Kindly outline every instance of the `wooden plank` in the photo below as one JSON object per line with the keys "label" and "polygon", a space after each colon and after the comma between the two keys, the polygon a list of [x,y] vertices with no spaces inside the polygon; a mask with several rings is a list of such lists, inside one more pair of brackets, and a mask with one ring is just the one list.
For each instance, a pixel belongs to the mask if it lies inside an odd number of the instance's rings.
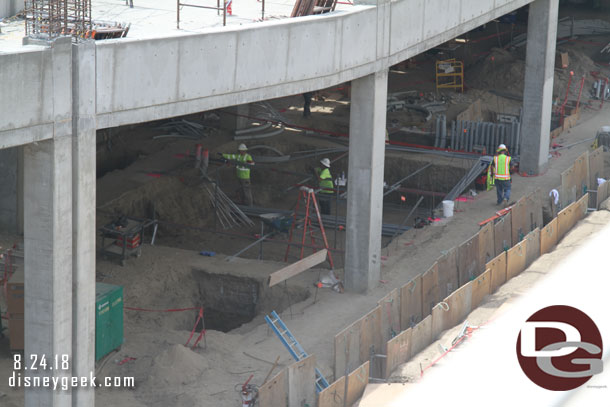
{"label": "wooden plank", "polygon": [[381,329],[382,353],[386,353],[385,344],[393,337],[401,331],[400,320],[400,288],[395,288],[378,302],[378,305],[382,308],[381,317]]}
{"label": "wooden plank", "polygon": [[531,232],[525,237],[526,242],[526,259],[525,268],[529,267],[541,254],[540,247],[540,230],[541,229],[537,228]]}
{"label": "wooden plank", "polygon": [[557,217],[558,221],[558,242],[562,239],[573,226],[576,218],[576,208],[577,204],[574,202],[559,212]]}
{"label": "wooden plank", "polygon": [[316,360],[315,355],[309,355],[308,357],[292,364],[287,367],[288,375],[288,407],[301,407],[307,404],[311,406],[315,406],[316,400],[315,377],[315,366]]}
{"label": "wooden plank", "polygon": [[432,327],[431,331],[432,339],[434,340],[438,339],[441,333],[448,328],[447,324],[448,316],[447,312],[448,312],[447,304],[443,302],[436,305],[432,310],[431,316],[432,318]]}
{"label": "wooden plank", "polygon": [[512,225],[511,227],[512,216],[511,211],[504,216],[498,219],[494,226],[494,238],[495,256],[499,255],[503,251],[507,250],[511,247],[512,239]]}
{"label": "wooden plank", "polygon": [[493,222],[489,222],[480,229],[478,234],[479,238],[479,271],[484,271],[487,263],[496,256],[495,252],[494,243],[494,231]]}
{"label": "wooden plank", "polygon": [[479,257],[479,249],[478,245],[479,241],[479,236],[476,234],[468,240],[461,244],[458,248],[458,284],[461,286],[468,282],[473,280],[479,273],[479,267],[478,263]]}
{"label": "wooden plank", "polygon": [[259,387],[258,393],[259,407],[287,407],[287,382],[286,378],[287,374],[287,369],[283,369],[275,376]]}
{"label": "wooden plank", "polygon": [[345,387],[346,377],[342,375],[340,378],[321,391],[318,396],[318,407],[344,407],[344,402]]}
{"label": "wooden plank", "polygon": [[589,201],[588,194],[584,194],[577,202],[576,208],[576,218],[575,223],[576,223],[582,219],[587,215],[588,209],[588,203]]}
{"label": "wooden plank", "polygon": [[590,152],[586,151],[578,157],[574,163],[574,180],[576,188],[576,200],[580,199],[586,192],[589,188],[589,153]]}
{"label": "wooden plank", "polygon": [[440,298],[445,298],[458,287],[457,282],[458,282],[457,271],[457,248],[452,248],[437,260],[438,268],[439,290]]}
{"label": "wooden plank", "polygon": [[360,365],[360,335],[362,323],[362,318],[361,318],[346,328],[335,336],[334,345],[334,354],[335,358],[334,365],[334,377],[339,377],[345,374]]}
{"label": "wooden plank", "polygon": [[302,272],[311,268],[325,261],[327,256],[327,249],[323,249],[292,264],[277,271],[270,274],[269,277],[269,288],[281,282],[297,275]]}
{"label": "wooden plank", "polygon": [[417,324],[422,318],[422,280],[421,275],[418,275],[408,283],[401,287],[401,300],[400,298],[401,310],[400,314],[401,322],[401,329],[404,330]]}
{"label": "wooden plank", "polygon": [[445,301],[449,307],[447,314],[447,321],[448,327],[452,327],[462,322],[471,311],[472,289],[472,282],[468,282],[450,295]]}
{"label": "wooden plank", "polygon": [[[362,318],[362,323],[360,333],[360,347],[359,351],[361,364],[369,360],[371,352],[377,354],[382,353],[383,344],[381,338],[381,307],[377,306]],[[377,359],[374,365],[370,366],[371,374],[375,377],[381,377],[383,368],[381,359]]]}
{"label": "wooden plank", "polygon": [[438,263],[435,262],[431,268],[422,275],[422,317],[425,317],[431,314],[432,309],[441,299],[439,286]]}
{"label": "wooden plank", "polygon": [[413,328],[412,329],[412,338],[411,349],[412,355],[416,355],[432,343],[432,316],[430,315],[424,319]]}
{"label": "wooden plank", "polygon": [[511,246],[515,245],[522,240],[524,236],[528,233],[529,229],[529,223],[527,219],[527,205],[526,198],[522,197],[511,209]]}
{"label": "wooden plank", "polygon": [[597,178],[604,178],[604,162],[603,147],[600,147],[593,151],[589,153],[589,190],[597,190]]}
{"label": "wooden plank", "polygon": [[388,379],[393,371],[400,365],[407,362],[411,357],[412,332],[412,328],[409,328],[396,336],[387,342],[387,359],[384,378]]}
{"label": "wooden plank", "polygon": [[516,245],[507,252],[507,281],[519,274],[525,270],[526,259],[527,241],[523,240]]}
{"label": "wooden plank", "polygon": [[490,285],[490,293],[494,292],[502,285],[506,282],[506,252],[502,252],[498,256],[488,263],[486,264],[486,268],[491,270]]}
{"label": "wooden plank", "polygon": [[602,202],[608,199],[610,191],[610,182],[604,182],[604,183],[597,187],[597,203],[596,208],[599,209]]}
{"label": "wooden plank", "polygon": [[532,231],[537,228],[541,228],[543,225],[542,196],[543,197],[542,193],[541,188],[537,188],[534,192],[526,196],[526,207],[527,231],[528,233]]}
{"label": "wooden plank", "polygon": [[576,186],[574,164],[567,169],[561,173],[561,188],[560,199],[561,207],[566,208],[570,204],[576,200]]}
{"label": "wooden plank", "polygon": [[558,240],[558,218],[554,218],[545,226],[544,226],[540,233],[540,249],[541,255],[550,252],[553,247],[557,244]]}
{"label": "wooden plank", "polygon": [[[348,379],[346,401],[346,406],[352,406],[362,395],[369,381],[369,362],[367,361],[348,375]],[[313,407],[316,404],[312,404]]]}
{"label": "wooden plank", "polygon": [[472,310],[479,306],[485,297],[490,294],[491,280],[491,270],[488,269],[474,280],[472,283],[472,295],[471,304]]}

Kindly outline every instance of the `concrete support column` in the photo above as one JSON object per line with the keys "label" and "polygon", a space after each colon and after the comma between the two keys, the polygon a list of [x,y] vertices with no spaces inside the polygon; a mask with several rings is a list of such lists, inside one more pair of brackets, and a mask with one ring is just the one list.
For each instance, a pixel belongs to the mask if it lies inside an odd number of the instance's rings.
{"label": "concrete support column", "polygon": [[[29,369],[21,373],[31,377],[40,376],[62,377],[71,375],[72,353],[72,190],[71,158],[72,142],[69,135],[24,146],[25,244],[25,362]],[[25,406],[67,407],[71,405],[71,391],[55,391],[47,387],[30,387],[25,390]],[[39,362],[43,356],[54,370],[31,369],[31,364],[35,357]],[[55,365],[55,356],[61,361],[63,355],[68,355],[70,366],[66,371]]]}
{"label": "concrete support column", "polygon": [[244,129],[248,127],[251,121],[248,117],[250,113],[250,108],[249,104],[244,104],[242,105],[234,106],[223,109],[224,110],[221,114],[221,127],[229,131],[232,131]]}
{"label": "concrete support column", "polygon": [[355,292],[364,292],[377,286],[380,274],[381,233],[383,209],[383,189],[388,72],[384,70],[352,81],[350,116],[347,219],[347,226],[345,262],[345,289]]}
{"label": "concrete support column", "polygon": [[20,155],[21,147],[14,147],[0,150],[0,230],[10,233],[20,233],[20,222],[21,207],[23,200],[19,198],[22,193],[21,186],[19,181],[20,175]]}
{"label": "concrete support column", "polygon": [[[72,225],[73,269],[72,290],[73,294],[72,307],[73,319],[72,342],[72,367],[74,376],[89,376],[95,369],[95,264],[96,172],[95,72],[95,44],[91,42],[82,42],[72,45],[73,68],[72,73],[72,168],[72,204],[73,210]],[[72,406],[94,406],[94,389],[90,387],[78,387],[72,390]]]}
{"label": "concrete support column", "polygon": [[521,132],[521,145],[520,170],[532,175],[540,173],[546,166],[548,160],[549,146],[551,113],[553,94],[554,64],[555,60],[558,11],[558,0],[537,0],[529,5],[525,79],[524,86],[522,127]]}

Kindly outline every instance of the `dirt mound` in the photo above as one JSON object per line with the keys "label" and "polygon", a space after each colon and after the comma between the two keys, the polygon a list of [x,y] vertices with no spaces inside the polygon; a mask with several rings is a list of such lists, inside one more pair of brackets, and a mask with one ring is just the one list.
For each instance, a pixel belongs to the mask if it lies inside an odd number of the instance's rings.
{"label": "dirt mound", "polygon": [[160,387],[167,386],[174,389],[186,384],[191,383],[199,379],[205,370],[209,369],[209,363],[204,357],[194,352],[190,349],[180,344],[175,344],[154,357],[149,377],[146,383],[153,387]]}

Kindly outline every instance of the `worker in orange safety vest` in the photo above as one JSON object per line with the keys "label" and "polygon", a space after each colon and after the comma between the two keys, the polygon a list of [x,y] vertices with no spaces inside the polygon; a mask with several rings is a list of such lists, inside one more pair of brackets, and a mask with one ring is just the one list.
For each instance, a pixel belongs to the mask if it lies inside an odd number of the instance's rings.
{"label": "worker in orange safety vest", "polygon": [[504,202],[505,207],[508,203],[510,198],[511,186],[510,166],[511,158],[508,154],[507,148],[504,144],[500,144],[497,150],[497,154],[495,155],[492,163],[492,167],[495,185],[497,193],[497,205],[500,205]]}

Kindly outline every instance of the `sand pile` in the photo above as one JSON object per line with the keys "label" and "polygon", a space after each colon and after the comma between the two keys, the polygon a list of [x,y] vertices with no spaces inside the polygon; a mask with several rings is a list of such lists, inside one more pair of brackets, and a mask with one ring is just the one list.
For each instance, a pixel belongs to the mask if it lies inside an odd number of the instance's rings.
{"label": "sand pile", "polygon": [[183,385],[197,381],[206,370],[209,369],[209,363],[204,357],[194,352],[191,349],[176,343],[153,358],[150,374],[147,380],[146,384],[152,387],[160,387],[167,386],[172,389],[176,389]]}

